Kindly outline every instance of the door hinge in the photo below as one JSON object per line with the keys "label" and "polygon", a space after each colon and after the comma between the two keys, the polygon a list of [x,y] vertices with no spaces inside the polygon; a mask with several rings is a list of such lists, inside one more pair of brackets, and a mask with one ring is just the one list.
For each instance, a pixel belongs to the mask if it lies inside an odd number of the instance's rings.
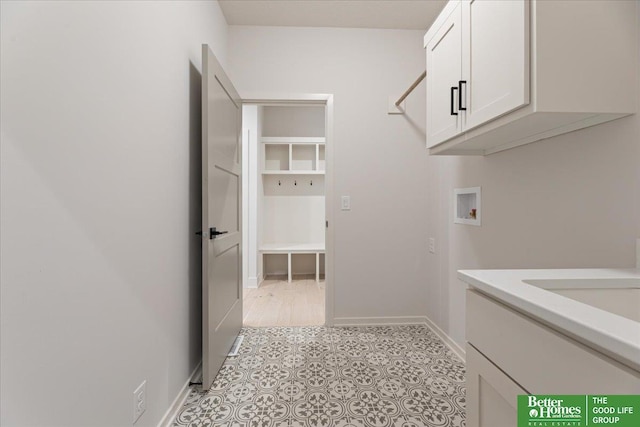
{"label": "door hinge", "polygon": [[329,227],[329,223],[327,219],[325,222],[326,229],[327,228]]}

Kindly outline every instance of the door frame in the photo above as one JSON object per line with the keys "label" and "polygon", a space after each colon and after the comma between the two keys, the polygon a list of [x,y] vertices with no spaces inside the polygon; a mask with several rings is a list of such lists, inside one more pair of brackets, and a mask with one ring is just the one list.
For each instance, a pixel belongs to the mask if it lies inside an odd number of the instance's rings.
{"label": "door frame", "polygon": [[269,105],[278,106],[302,104],[324,105],[326,110],[325,177],[325,218],[329,225],[325,230],[325,326],[334,326],[334,222],[333,208],[334,194],[334,121],[333,94],[287,94],[265,93],[245,93],[241,96],[243,105]]}

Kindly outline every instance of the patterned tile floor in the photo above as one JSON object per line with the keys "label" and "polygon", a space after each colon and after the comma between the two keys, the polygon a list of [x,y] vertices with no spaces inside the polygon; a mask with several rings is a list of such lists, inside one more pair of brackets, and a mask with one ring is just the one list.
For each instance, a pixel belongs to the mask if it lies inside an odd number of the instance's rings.
{"label": "patterned tile floor", "polygon": [[402,326],[329,328],[320,326],[298,327],[245,328],[242,332],[245,337],[238,356],[228,358],[208,393],[192,389],[184,406],[174,422],[173,426],[268,427],[428,427],[436,426],[457,427],[465,426],[465,366],[431,330],[421,325]]}

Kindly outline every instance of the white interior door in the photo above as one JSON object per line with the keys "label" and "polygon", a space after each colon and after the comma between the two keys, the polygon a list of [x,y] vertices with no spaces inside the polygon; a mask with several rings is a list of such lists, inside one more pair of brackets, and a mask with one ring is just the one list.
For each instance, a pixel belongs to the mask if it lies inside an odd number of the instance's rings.
{"label": "white interior door", "polygon": [[208,45],[203,45],[202,54],[202,204],[203,294],[203,389],[208,390],[214,380],[242,326],[242,267],[241,148],[241,99]]}

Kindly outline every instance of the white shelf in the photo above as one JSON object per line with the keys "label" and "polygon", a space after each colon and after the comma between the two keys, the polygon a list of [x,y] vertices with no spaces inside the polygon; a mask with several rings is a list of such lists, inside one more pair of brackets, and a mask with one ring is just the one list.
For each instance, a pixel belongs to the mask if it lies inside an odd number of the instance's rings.
{"label": "white shelf", "polygon": [[318,170],[316,166],[317,164],[317,150],[318,144],[292,144],[291,146],[290,169],[296,171],[303,170],[314,171]]}
{"label": "white shelf", "polygon": [[265,169],[275,171],[286,171],[290,169],[290,146],[283,144],[281,145],[273,145],[265,148],[265,154],[264,165]]}
{"label": "white shelf", "polygon": [[325,243],[305,243],[303,244],[265,244],[260,247],[259,250],[264,253],[301,253],[305,252],[310,253],[323,253],[325,250]]}
{"label": "white shelf", "polygon": [[259,250],[262,254],[267,256],[280,255],[286,255],[287,259],[287,278],[288,282],[291,282],[293,277],[292,268],[292,256],[301,254],[314,255],[315,257],[315,276],[316,282],[320,282],[321,257],[325,252],[325,243],[306,243],[304,244],[265,244],[260,247]]}
{"label": "white shelf", "polygon": [[262,137],[261,142],[265,144],[325,144],[327,138],[323,137]]}
{"label": "white shelf", "polygon": [[266,170],[261,173],[264,175],[326,175],[324,170],[319,171],[309,170],[301,170],[297,171],[283,170]]}
{"label": "white shelf", "polygon": [[[276,138],[266,137],[262,140],[269,139],[264,148],[264,169],[262,173],[264,175],[324,175],[325,163],[325,147],[324,143],[317,142],[320,140],[324,141],[324,138],[309,137],[307,138]],[[294,139],[298,141],[304,140],[307,142],[297,143],[285,142]]]}

